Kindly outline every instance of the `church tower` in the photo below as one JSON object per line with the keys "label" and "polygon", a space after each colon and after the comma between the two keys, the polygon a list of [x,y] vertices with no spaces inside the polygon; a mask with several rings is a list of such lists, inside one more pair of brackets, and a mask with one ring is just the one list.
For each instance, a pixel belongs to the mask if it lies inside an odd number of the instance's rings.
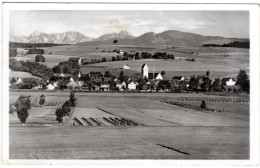
{"label": "church tower", "polygon": [[143,64],[141,68],[142,76],[144,79],[146,77],[148,80],[148,66],[145,64]]}

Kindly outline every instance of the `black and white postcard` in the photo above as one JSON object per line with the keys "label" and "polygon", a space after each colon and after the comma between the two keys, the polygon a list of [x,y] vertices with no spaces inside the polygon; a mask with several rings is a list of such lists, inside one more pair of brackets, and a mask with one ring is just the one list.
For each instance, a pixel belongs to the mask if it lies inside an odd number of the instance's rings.
{"label": "black and white postcard", "polygon": [[6,3],[3,7],[3,93],[2,101],[3,133],[3,162],[10,164],[72,164],[105,163],[109,161],[113,163],[130,164],[134,161],[157,165],[170,164],[205,164],[250,165],[258,163],[259,158],[259,6],[251,4],[172,4],[76,3]]}

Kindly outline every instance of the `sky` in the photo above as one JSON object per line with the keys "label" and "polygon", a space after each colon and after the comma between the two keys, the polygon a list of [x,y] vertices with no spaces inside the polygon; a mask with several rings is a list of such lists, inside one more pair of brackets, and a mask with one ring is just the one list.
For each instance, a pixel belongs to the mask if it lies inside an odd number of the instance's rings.
{"label": "sky", "polygon": [[134,36],[138,36],[148,32],[160,33],[167,30],[176,30],[204,35],[243,38],[249,38],[249,11],[139,11],[96,11],[98,10],[90,11],[72,11],[74,10],[67,11],[35,10],[27,11],[17,10],[15,11],[10,11],[9,22],[10,36],[27,36],[36,31],[48,33],[60,33],[68,31],[77,31],[82,33],[88,37],[96,38],[104,34],[119,32],[123,30],[126,30]]}

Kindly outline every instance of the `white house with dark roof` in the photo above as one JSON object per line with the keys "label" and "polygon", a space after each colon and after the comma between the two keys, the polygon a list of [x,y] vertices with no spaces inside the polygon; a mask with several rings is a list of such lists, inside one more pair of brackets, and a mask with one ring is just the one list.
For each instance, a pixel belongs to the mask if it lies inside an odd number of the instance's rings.
{"label": "white house with dark roof", "polygon": [[17,84],[23,83],[23,82],[22,78],[18,78],[16,81],[16,85]]}
{"label": "white house with dark roof", "polygon": [[130,66],[126,64],[123,66],[123,69],[130,69]]}
{"label": "white house with dark roof", "polygon": [[230,86],[234,86],[236,83],[235,79],[233,78],[224,78],[221,80],[222,84],[223,85]]}
{"label": "white house with dark roof", "polygon": [[131,90],[136,90],[136,88],[138,85],[138,83],[133,81],[128,84],[128,89]]}
{"label": "white house with dark roof", "polygon": [[47,89],[45,90],[54,90],[55,89],[54,85],[50,83],[50,85],[49,83],[46,87]]}

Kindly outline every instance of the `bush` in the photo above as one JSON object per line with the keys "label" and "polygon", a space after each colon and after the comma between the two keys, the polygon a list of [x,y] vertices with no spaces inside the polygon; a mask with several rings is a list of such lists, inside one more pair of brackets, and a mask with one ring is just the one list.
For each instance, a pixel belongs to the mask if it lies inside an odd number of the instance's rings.
{"label": "bush", "polygon": [[16,111],[16,109],[14,105],[12,104],[10,104],[9,107],[9,113],[12,114]]}
{"label": "bush", "polygon": [[40,54],[38,54],[37,56],[36,54],[35,61],[36,62],[45,62],[45,57]]}
{"label": "bush", "polygon": [[206,108],[206,104],[205,100],[202,100],[201,103],[200,108],[201,106],[201,109],[205,110]]}
{"label": "bush", "polygon": [[55,112],[56,118],[57,116],[56,120],[60,123],[62,123],[63,119],[64,115],[65,117],[63,110],[60,108],[58,108]]}
{"label": "bush", "polygon": [[29,98],[30,97],[26,97],[22,95],[21,95],[16,102],[15,105],[18,117],[21,122],[22,123],[24,124],[29,115],[28,111],[31,107],[31,102]]}
{"label": "bush", "polygon": [[27,118],[28,118],[29,115],[28,110],[26,106],[21,106],[23,107],[19,107],[17,110],[17,114],[20,121],[20,122],[24,124],[25,123]]}
{"label": "bush", "polygon": [[45,102],[45,96],[43,95],[40,96],[39,104],[40,106],[44,106]]}

